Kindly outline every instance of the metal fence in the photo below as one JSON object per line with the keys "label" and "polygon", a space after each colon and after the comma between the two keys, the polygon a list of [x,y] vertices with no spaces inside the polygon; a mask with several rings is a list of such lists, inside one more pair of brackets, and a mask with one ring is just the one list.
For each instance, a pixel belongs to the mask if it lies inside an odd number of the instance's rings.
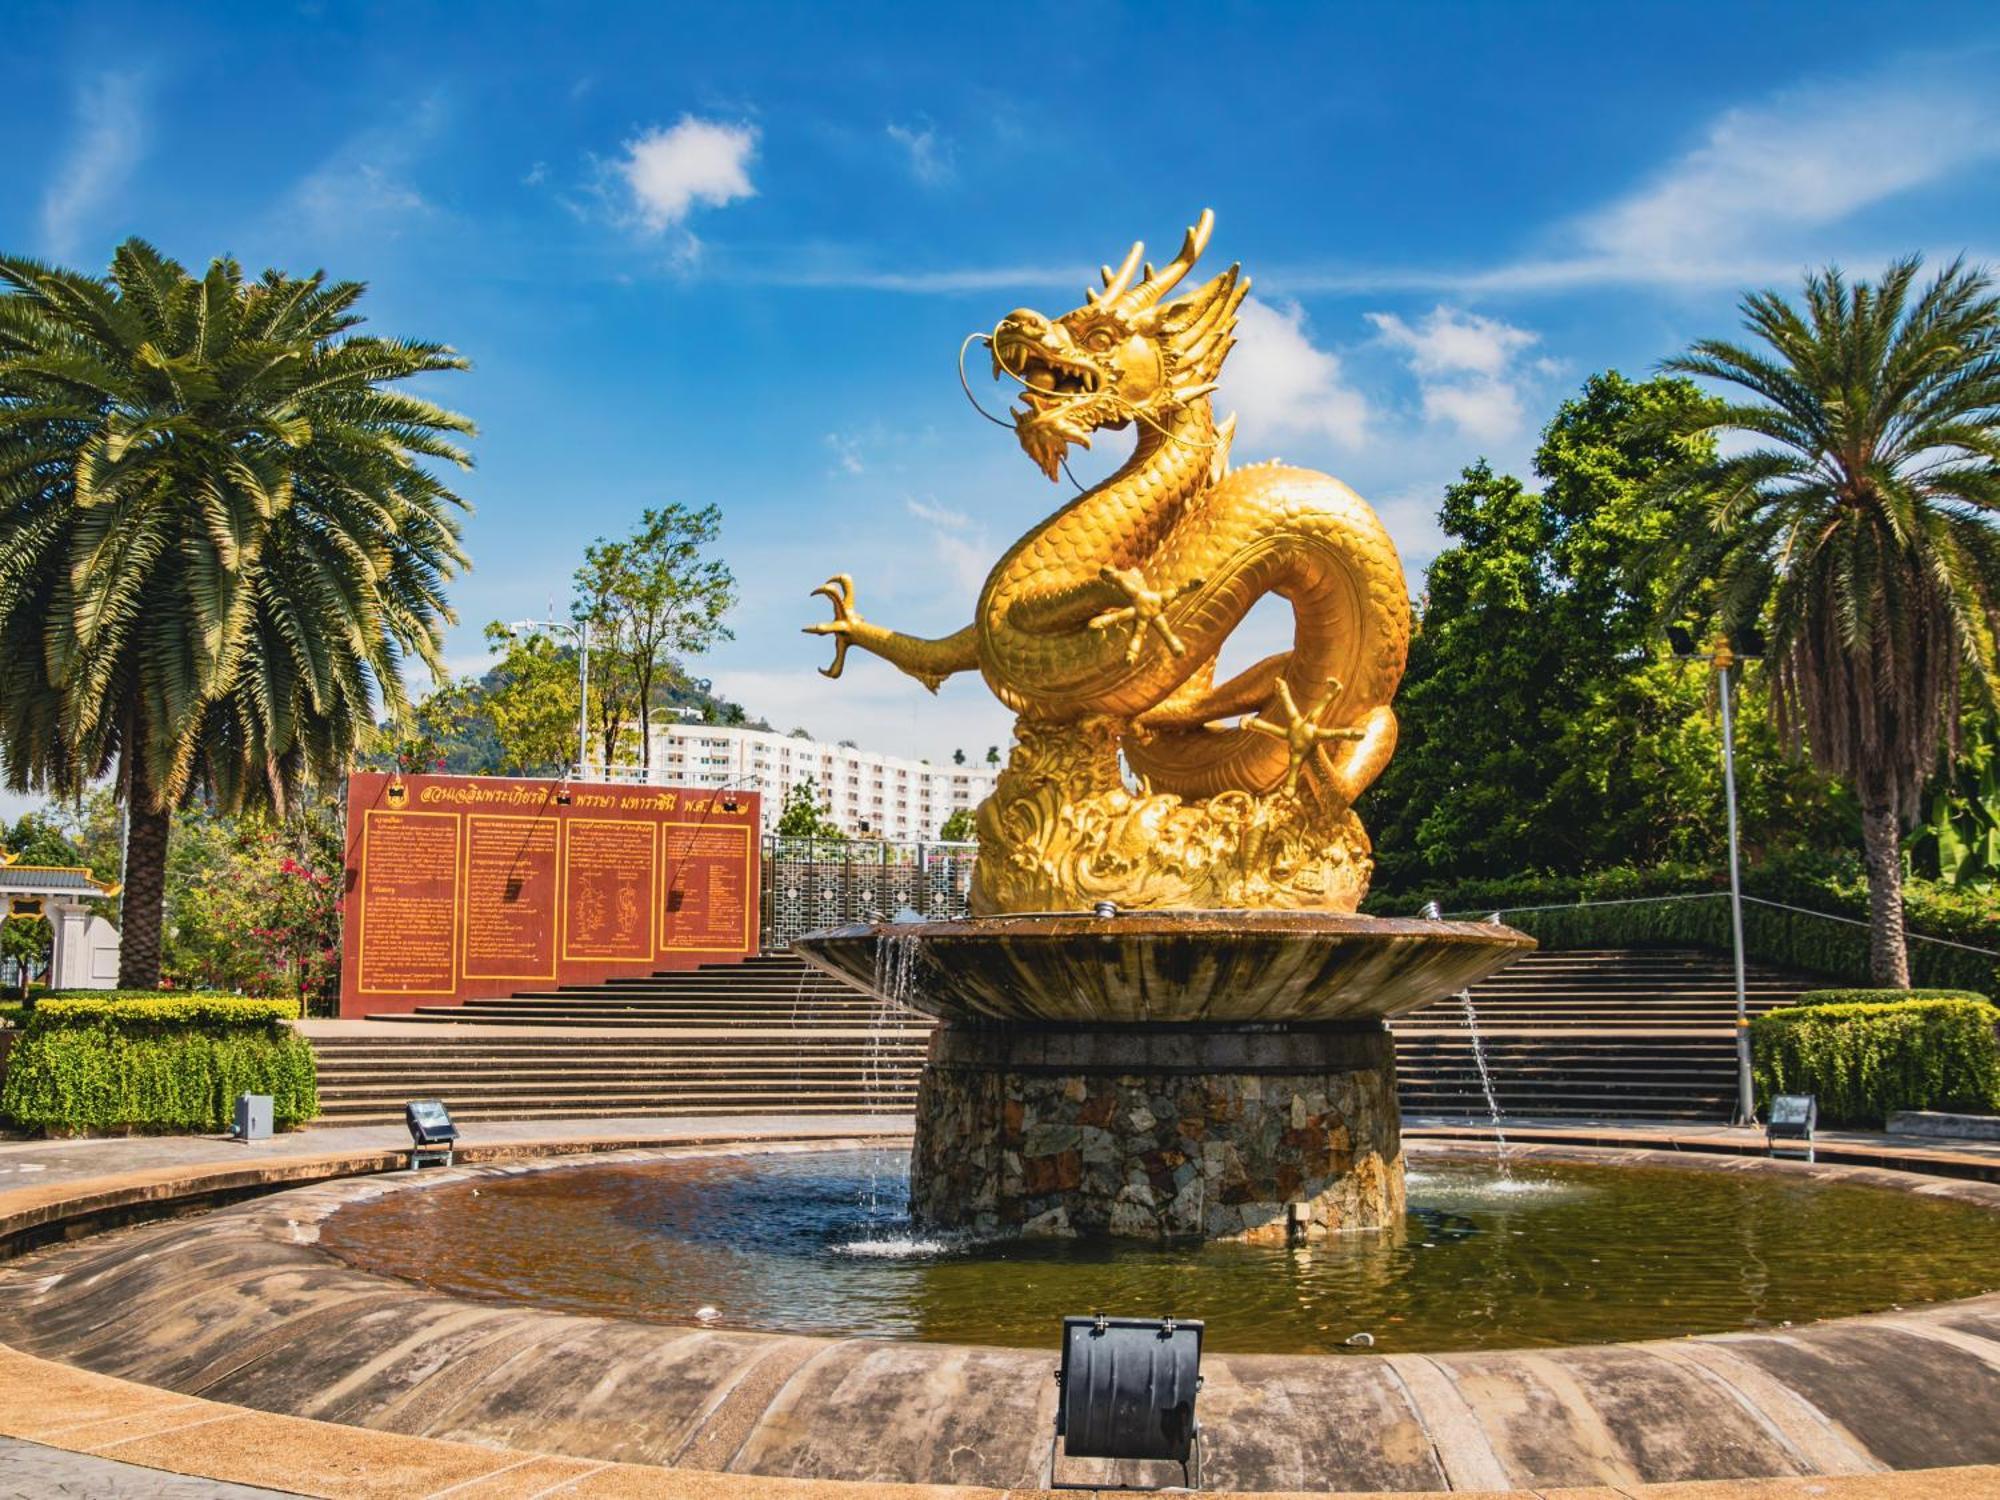
{"label": "metal fence", "polygon": [[767,836],[764,843],[761,937],[764,947],[781,947],[809,931],[853,923],[891,919],[906,911],[931,920],[964,917],[977,847],[973,843],[895,842]]}

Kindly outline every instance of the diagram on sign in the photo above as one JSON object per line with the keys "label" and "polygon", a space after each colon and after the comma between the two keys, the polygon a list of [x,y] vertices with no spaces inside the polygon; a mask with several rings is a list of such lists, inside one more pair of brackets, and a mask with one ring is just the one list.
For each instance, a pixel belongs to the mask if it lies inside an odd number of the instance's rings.
{"label": "diagram on sign", "polygon": [[564,867],[566,885],[564,957],[568,959],[605,960],[650,959],[655,947],[650,917],[657,877],[657,853],[653,828],[645,823],[574,818],[568,823]]}

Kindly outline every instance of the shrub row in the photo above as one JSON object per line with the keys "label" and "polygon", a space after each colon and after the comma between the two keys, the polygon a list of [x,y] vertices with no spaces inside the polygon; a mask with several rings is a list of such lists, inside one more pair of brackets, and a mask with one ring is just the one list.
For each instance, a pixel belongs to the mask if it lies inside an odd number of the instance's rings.
{"label": "shrub row", "polygon": [[1982,1113],[2000,1109],[2000,1008],[1975,997],[1805,1005],[1768,1011],[1751,1022],[1753,1065],[1761,1101],[1780,1093],[1816,1094],[1820,1118],[1826,1124],[1880,1128],[1895,1110],[1937,1110]]}
{"label": "shrub row", "polygon": [[1950,1000],[1987,1002],[1988,996],[1978,991],[1934,988],[1930,989],[1832,988],[1811,990],[1800,993],[1794,1001],[1793,1008],[1835,1005],[1890,1005],[1929,1000]]}
{"label": "shrub row", "polygon": [[168,995],[46,1000],[36,1007],[8,1058],[0,1109],[17,1127],[51,1133],[219,1131],[229,1126],[238,1093],[270,1094],[277,1125],[303,1124],[318,1113],[315,1059],[309,1042],[283,1022],[296,1014],[296,1002],[179,993]]}
{"label": "shrub row", "polygon": [[130,992],[119,996],[45,999],[31,1011],[31,1030],[67,1028],[104,1027],[129,1035],[202,1029],[220,1032],[271,1031],[281,1023],[298,1017],[298,1002],[294,999],[271,999],[196,992]]}

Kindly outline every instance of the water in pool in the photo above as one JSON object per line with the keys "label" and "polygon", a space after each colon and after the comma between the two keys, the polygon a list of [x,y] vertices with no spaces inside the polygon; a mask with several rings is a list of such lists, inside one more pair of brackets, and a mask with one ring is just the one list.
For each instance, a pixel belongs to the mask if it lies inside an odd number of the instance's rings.
{"label": "water in pool", "polygon": [[1965,1296],[2000,1287],[2000,1217],[1970,1204],[1795,1174],[1517,1161],[1509,1182],[1485,1159],[1411,1153],[1408,1218],[1392,1230],[1344,1235],[1294,1248],[1011,1241],[963,1244],[923,1236],[905,1221],[905,1160],[899,1152],[848,1151],[595,1164],[416,1186],[341,1210],[323,1225],[321,1244],[346,1260],[461,1296],[528,1302],[569,1311],[786,1332],[1048,1347],[1064,1313],[1205,1317],[1211,1346],[1221,1351],[1299,1353],[1358,1348],[1370,1334],[1375,1351],[1439,1351],[1563,1344],[1760,1328]]}

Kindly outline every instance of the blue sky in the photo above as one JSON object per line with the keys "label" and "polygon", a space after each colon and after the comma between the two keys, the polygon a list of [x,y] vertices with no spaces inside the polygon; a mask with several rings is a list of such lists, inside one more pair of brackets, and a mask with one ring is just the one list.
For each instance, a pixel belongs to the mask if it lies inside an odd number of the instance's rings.
{"label": "blue sky", "polygon": [[[1218,406],[1241,413],[1238,461],[1275,455],[1338,473],[1377,503],[1419,579],[1442,485],[1478,455],[1519,470],[1552,406],[1595,368],[1641,373],[1693,337],[1732,330],[1738,294],[1833,258],[1861,272],[1904,250],[2000,260],[2000,10],[1977,5],[1725,4],[1035,5],[994,6],[45,4],[12,0],[0,68],[0,136],[9,146],[0,246],[96,269],[133,232],[198,265],[214,255],[364,279],[378,330],[452,342],[476,367],[436,391],[481,424],[451,663],[477,669],[484,623],[560,607],[583,545],[659,501],[717,502],[743,595],[734,640],[700,669],[775,723],[934,758],[1004,740],[1008,716],[970,679],[938,699],[858,653],[838,684],[815,674],[828,648],[796,632],[825,609],[806,592],[833,570],[853,571],[869,617],[926,634],[961,626],[985,565],[1064,495],[963,402],[952,364],[961,338],[1023,303],[1059,313],[1136,237],[1166,252],[1204,205],[1218,213],[1211,258],[1242,261],[1255,286]],[[1260,616],[1227,661],[1248,660],[1281,624]],[[1086,482],[1113,461],[1103,446],[1075,467]]]}

